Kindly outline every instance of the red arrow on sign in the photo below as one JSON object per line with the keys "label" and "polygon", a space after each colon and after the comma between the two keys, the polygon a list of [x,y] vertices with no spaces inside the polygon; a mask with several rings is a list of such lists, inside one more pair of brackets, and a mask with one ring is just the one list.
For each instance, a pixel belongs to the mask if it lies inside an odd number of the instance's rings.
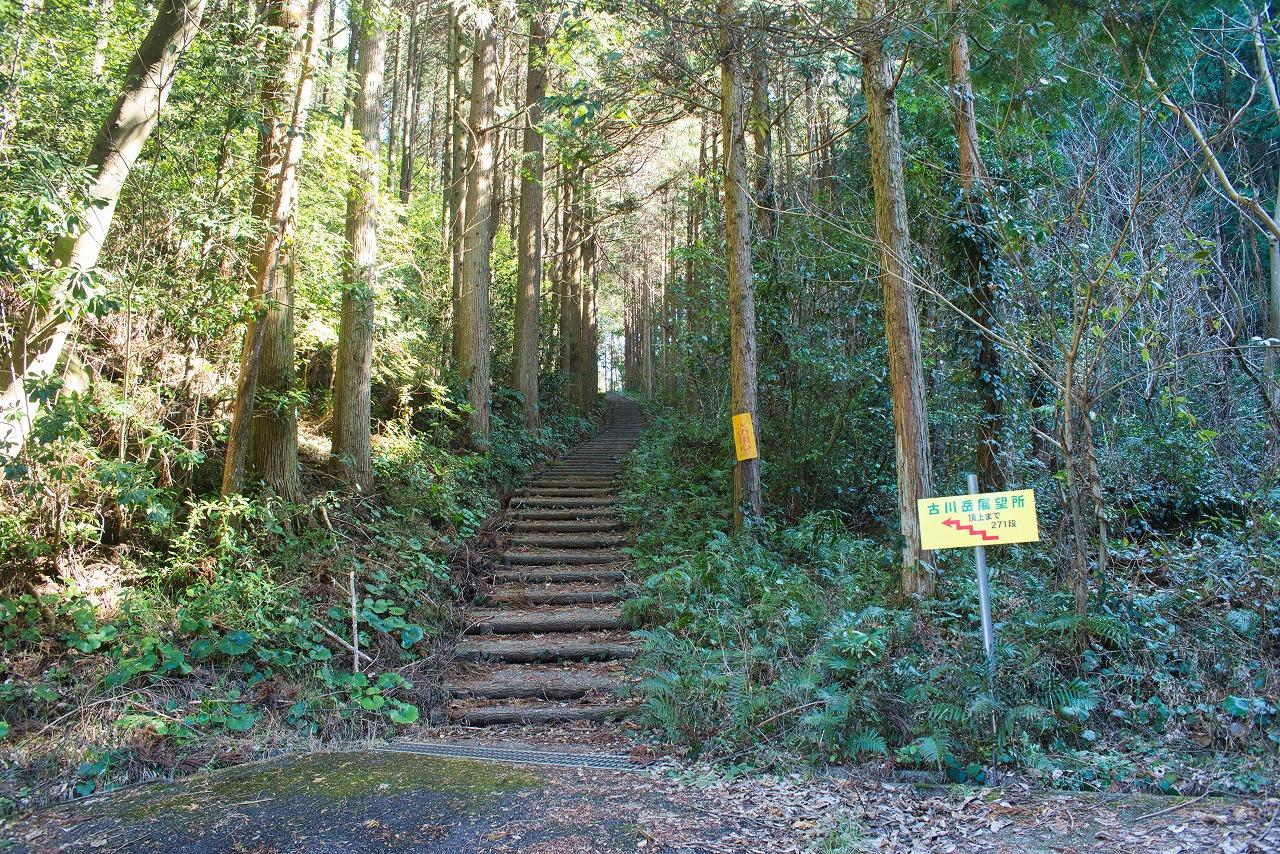
{"label": "red arrow on sign", "polygon": [[981,537],[984,542],[999,540],[999,536],[989,534],[985,531],[974,527],[970,525],[962,524],[958,519],[948,518],[942,523],[946,526],[952,527],[958,531],[965,531],[972,535]]}

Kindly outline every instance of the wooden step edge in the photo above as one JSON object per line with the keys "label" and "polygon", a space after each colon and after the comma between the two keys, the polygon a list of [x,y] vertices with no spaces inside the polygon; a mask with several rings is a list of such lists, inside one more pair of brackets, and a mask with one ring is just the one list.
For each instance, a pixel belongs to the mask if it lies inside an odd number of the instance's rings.
{"label": "wooden step edge", "polygon": [[457,660],[471,662],[488,660],[515,664],[623,660],[633,658],[638,654],[639,646],[634,642],[561,640],[529,639],[464,640],[455,647],[454,656]]}
{"label": "wooden step edge", "polygon": [[505,724],[531,724],[579,721],[592,721],[596,722],[622,719],[634,713],[634,707],[623,705],[540,705],[536,706],[490,706],[462,709],[450,709],[445,713],[450,721],[470,726],[489,726]]}
{"label": "wooden step edge", "polygon": [[490,576],[493,583],[504,583],[611,582],[625,580],[625,572],[619,569],[591,569],[587,566],[568,568],[553,566],[546,567],[525,567],[517,569],[499,571]]}
{"label": "wooden step edge", "polygon": [[612,604],[623,601],[627,595],[618,589],[589,591],[560,591],[553,588],[536,588],[502,593],[490,593],[484,597],[484,602],[496,604],[571,605]]}

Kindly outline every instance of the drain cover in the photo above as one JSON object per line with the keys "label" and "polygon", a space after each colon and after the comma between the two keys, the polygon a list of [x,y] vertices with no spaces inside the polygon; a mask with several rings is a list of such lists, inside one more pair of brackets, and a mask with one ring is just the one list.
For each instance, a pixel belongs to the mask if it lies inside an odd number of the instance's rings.
{"label": "drain cover", "polygon": [[620,771],[642,771],[642,767],[622,755],[579,753],[548,748],[539,749],[439,742],[412,743],[408,742],[399,742],[387,745],[381,749],[447,758],[468,759],[520,764]]}

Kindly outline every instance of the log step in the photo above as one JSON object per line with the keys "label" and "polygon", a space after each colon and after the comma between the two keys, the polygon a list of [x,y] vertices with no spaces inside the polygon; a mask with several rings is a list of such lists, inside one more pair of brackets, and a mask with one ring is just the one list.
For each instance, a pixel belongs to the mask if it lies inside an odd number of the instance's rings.
{"label": "log step", "polygon": [[589,508],[567,509],[541,509],[514,510],[507,518],[514,522],[518,522],[526,520],[617,520],[616,513],[611,509],[605,508],[595,509]]}
{"label": "log step", "polygon": [[502,556],[505,562],[512,566],[580,565],[617,563],[626,560],[625,555],[614,551],[593,550],[567,551],[537,550],[533,551],[506,551]]}
{"label": "log step", "polygon": [[448,718],[454,722],[476,727],[509,724],[550,724],[577,721],[590,721],[597,722],[624,718],[632,713],[634,707],[623,705],[587,705],[546,704],[525,706],[488,706],[473,708],[451,708],[448,712]]}
{"label": "log step", "polygon": [[531,487],[520,489],[515,493],[516,497],[573,497],[612,498],[616,497],[614,490],[609,487],[588,488],[582,487]]}
{"label": "log step", "polygon": [[611,532],[621,530],[624,526],[621,521],[615,517],[610,519],[596,520],[580,520],[576,519],[560,520],[544,520],[530,521],[518,520],[508,526],[510,531],[522,534],[529,533],[558,533]]}
{"label": "log step", "polygon": [[489,669],[484,672],[462,677],[449,683],[451,696],[485,699],[526,699],[555,700],[576,699],[592,694],[609,696],[613,694],[620,684],[617,668],[606,663],[588,663],[564,667],[549,665],[519,665]]}
{"label": "log step", "polygon": [[517,582],[534,583],[612,582],[624,581],[624,573],[621,569],[597,568],[586,566],[573,567],[555,566],[545,567],[524,567],[499,571],[492,576],[495,583]]}
{"label": "log step", "polygon": [[512,499],[511,506],[518,508],[535,508],[539,507],[568,508],[612,508],[615,504],[615,500],[611,498],[576,496],[554,497],[541,496],[537,497],[522,497]]}
{"label": "log step", "polygon": [[559,605],[600,604],[618,602],[623,598],[623,593],[615,585],[604,583],[594,583],[589,582],[572,585],[558,584],[545,586],[505,585],[489,592],[484,598],[493,603],[508,604]]}
{"label": "log step", "polygon": [[625,535],[602,533],[598,531],[588,531],[584,533],[554,532],[542,533],[521,533],[510,537],[508,541],[511,546],[519,548],[599,549],[604,547],[629,545],[631,539]]}
{"label": "log step", "polygon": [[[633,642],[625,640],[589,640],[591,634],[576,638],[564,640],[541,637],[505,636],[501,639],[471,640],[462,641],[455,648],[455,655],[459,660],[468,661],[492,660],[513,663],[544,663],[560,661],[598,661],[619,660],[632,658],[637,654],[638,646]],[[596,637],[609,637],[604,634]]]}
{"label": "log step", "polygon": [[473,624],[467,629],[467,634],[500,634],[577,632],[621,629],[625,627],[620,607],[604,605],[592,607],[551,607],[543,609],[523,610],[473,609],[468,615]]}

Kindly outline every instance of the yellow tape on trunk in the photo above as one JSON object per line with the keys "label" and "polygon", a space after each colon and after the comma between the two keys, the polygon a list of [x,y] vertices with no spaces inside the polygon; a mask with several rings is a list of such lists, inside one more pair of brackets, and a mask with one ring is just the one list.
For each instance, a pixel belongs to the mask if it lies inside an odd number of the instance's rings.
{"label": "yellow tape on trunk", "polygon": [[737,462],[759,458],[751,413],[744,412],[733,416],[732,420]]}

